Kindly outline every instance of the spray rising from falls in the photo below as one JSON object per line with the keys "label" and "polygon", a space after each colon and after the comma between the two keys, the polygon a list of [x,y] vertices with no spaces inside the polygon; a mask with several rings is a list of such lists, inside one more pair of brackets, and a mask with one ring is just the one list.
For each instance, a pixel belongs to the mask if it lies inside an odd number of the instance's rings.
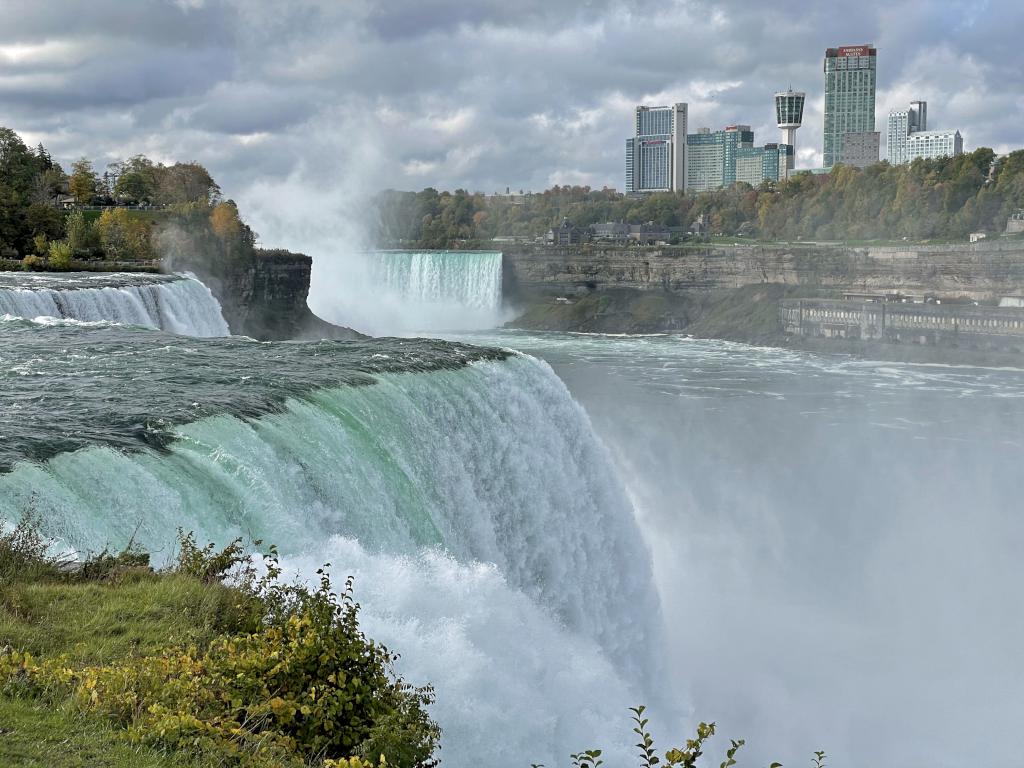
{"label": "spray rising from falls", "polygon": [[[379,251],[354,255],[345,266],[344,280],[335,280],[329,275],[320,274],[313,284],[319,287],[312,298],[315,308],[336,322],[343,322],[366,332],[377,334],[401,334],[454,329],[479,329],[496,327],[502,323],[502,253],[489,251]],[[326,294],[322,286],[333,286]]]}
{"label": "spray rising from falls", "polygon": [[[631,507],[587,418],[546,364],[518,356],[423,372],[376,374],[364,385],[318,389],[292,398],[257,418],[220,414],[172,428],[175,439],[161,451],[92,446],[37,462],[22,462],[0,477],[0,518],[11,519],[30,505],[66,543],[93,550],[134,539],[153,550],[166,551],[179,526],[221,543],[239,534],[279,543],[287,565],[309,576],[323,561],[334,563],[336,575],[354,573],[368,632],[403,653],[399,670],[413,682],[434,684],[439,698],[434,712],[445,731],[443,759],[453,766],[478,764],[481,754],[493,765],[551,764],[583,744],[609,744],[609,730],[621,723],[625,707],[642,700],[658,612],[647,554],[633,520]],[[248,360],[254,387],[290,362],[280,360],[265,370],[240,341],[236,354]],[[414,347],[427,355],[426,341],[395,341],[379,343],[375,357]],[[316,366],[331,365],[331,345],[321,345]],[[219,356],[231,355],[236,342],[218,340]],[[226,386],[218,373],[208,386]]]}
{"label": "spray rising from falls", "polygon": [[192,277],[119,274],[8,275],[0,277],[0,314],[31,319],[42,317],[89,322],[102,321],[142,326],[190,336],[207,337],[229,335],[219,304],[207,287]]}

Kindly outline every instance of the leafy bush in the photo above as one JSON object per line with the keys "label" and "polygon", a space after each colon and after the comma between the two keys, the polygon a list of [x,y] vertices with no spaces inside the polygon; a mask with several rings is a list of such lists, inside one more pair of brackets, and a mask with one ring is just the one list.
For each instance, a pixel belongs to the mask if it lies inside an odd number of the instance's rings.
{"label": "leafy bush", "polygon": [[[42,696],[54,702],[67,701],[76,709],[100,715],[122,728],[131,742],[215,758],[218,764],[242,766],[288,766],[328,761],[339,768],[366,768],[386,754],[388,766],[429,766],[441,732],[425,712],[434,695],[429,688],[414,688],[393,676],[394,654],[361,634],[351,578],[337,595],[325,570],[316,589],[282,582],[275,554],[270,554],[262,577],[237,540],[223,550],[196,546],[194,536],[181,534],[177,576],[215,582],[230,575],[241,612],[240,627],[251,624],[247,631],[224,632],[203,646],[175,645],[155,654],[125,658],[102,665],[76,666],[63,657],[38,661],[29,654],[8,649],[0,652],[0,693]],[[143,555],[103,556],[74,577],[95,578],[97,573],[111,573],[118,567],[140,567]],[[17,547],[32,556],[42,552],[34,538]]]}
{"label": "leafy bush", "polygon": [[54,241],[49,244],[49,256],[48,261],[51,266],[57,269],[65,269],[69,268],[73,254],[73,250],[70,244],[66,241]]}
{"label": "leafy bush", "polygon": [[36,515],[30,509],[19,523],[13,526],[5,526],[0,520],[0,584],[7,584],[16,580],[33,579],[58,573],[57,561],[48,555],[50,541],[42,534]]}

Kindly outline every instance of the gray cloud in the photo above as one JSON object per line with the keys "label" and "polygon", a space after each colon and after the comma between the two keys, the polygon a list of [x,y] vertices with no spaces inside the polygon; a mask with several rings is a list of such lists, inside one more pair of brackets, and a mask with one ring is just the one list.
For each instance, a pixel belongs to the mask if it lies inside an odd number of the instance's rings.
{"label": "gray cloud", "polygon": [[228,193],[244,198],[246,190],[305,174],[313,184],[354,184],[369,190],[385,187],[542,188],[558,181],[621,187],[623,149],[634,103],[688,101],[692,127],[750,123],[760,143],[776,139],[770,94],[789,85],[809,92],[808,111],[798,139],[807,165],[820,158],[821,55],[827,45],[872,41],[879,47],[879,129],[886,111],[913,98],[927,99],[934,125],[960,128],[971,146],[987,145],[1003,151],[1019,146],[1024,115],[1024,58],[1018,53],[1024,8],[1011,0],[866,0],[853,7],[792,0],[757,7],[740,0],[670,2],[453,0],[305,0],[280,4],[263,0],[96,0],[87,14],[69,0],[9,0],[0,7],[0,116],[32,141],[44,140],[63,161],[85,154],[100,162],[142,151],[161,159],[197,159],[209,165]]}

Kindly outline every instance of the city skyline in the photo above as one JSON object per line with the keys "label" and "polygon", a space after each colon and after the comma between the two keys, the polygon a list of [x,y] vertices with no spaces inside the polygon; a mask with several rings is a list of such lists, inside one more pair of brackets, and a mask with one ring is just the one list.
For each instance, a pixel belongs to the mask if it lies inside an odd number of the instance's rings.
{"label": "city skyline", "polygon": [[[362,193],[384,188],[542,189],[558,183],[622,188],[622,149],[636,105],[688,102],[690,127],[750,124],[759,142],[779,140],[771,94],[789,87],[808,93],[795,167],[821,167],[823,86],[820,61],[825,47],[870,40],[882,54],[877,89],[878,131],[889,111],[917,98],[943,105],[942,126],[958,127],[969,147],[990,146],[1000,153],[1024,145],[1024,74],[1015,38],[1024,21],[1024,9],[1014,2],[866,2],[853,9],[820,8],[812,2],[785,2],[762,10],[738,3],[529,2],[514,7],[494,2],[379,2],[278,4],[232,0],[149,0],[127,15],[121,2],[98,0],[84,17],[68,3],[10,0],[0,10],[0,120],[32,141],[43,141],[63,164],[84,154],[99,163],[143,151],[159,160],[190,158],[208,165],[229,193],[255,210],[272,189],[287,185],[331,192],[341,187]],[[779,14],[794,20],[780,29]]]}

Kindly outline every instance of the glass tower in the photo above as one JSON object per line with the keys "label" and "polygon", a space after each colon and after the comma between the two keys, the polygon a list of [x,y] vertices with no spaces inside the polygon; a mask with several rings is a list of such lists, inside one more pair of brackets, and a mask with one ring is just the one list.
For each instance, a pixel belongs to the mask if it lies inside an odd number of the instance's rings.
{"label": "glass tower", "polygon": [[848,133],[866,133],[875,132],[876,50],[871,44],[859,46],[848,46],[827,49],[824,62],[825,86],[823,166],[828,170],[840,161],[843,145],[843,136]]}
{"label": "glass tower", "polygon": [[691,134],[686,137],[687,151],[688,156],[687,189],[696,192],[712,190],[733,184],[737,179],[737,160],[739,150],[753,147],[753,133],[749,125],[733,125],[719,131],[712,132],[706,128],[695,134]]}
{"label": "glass tower", "polygon": [[672,106],[660,107],[636,106],[634,136],[626,141],[626,193],[664,191],[678,191],[686,189],[686,158],[687,104],[679,103]]}

